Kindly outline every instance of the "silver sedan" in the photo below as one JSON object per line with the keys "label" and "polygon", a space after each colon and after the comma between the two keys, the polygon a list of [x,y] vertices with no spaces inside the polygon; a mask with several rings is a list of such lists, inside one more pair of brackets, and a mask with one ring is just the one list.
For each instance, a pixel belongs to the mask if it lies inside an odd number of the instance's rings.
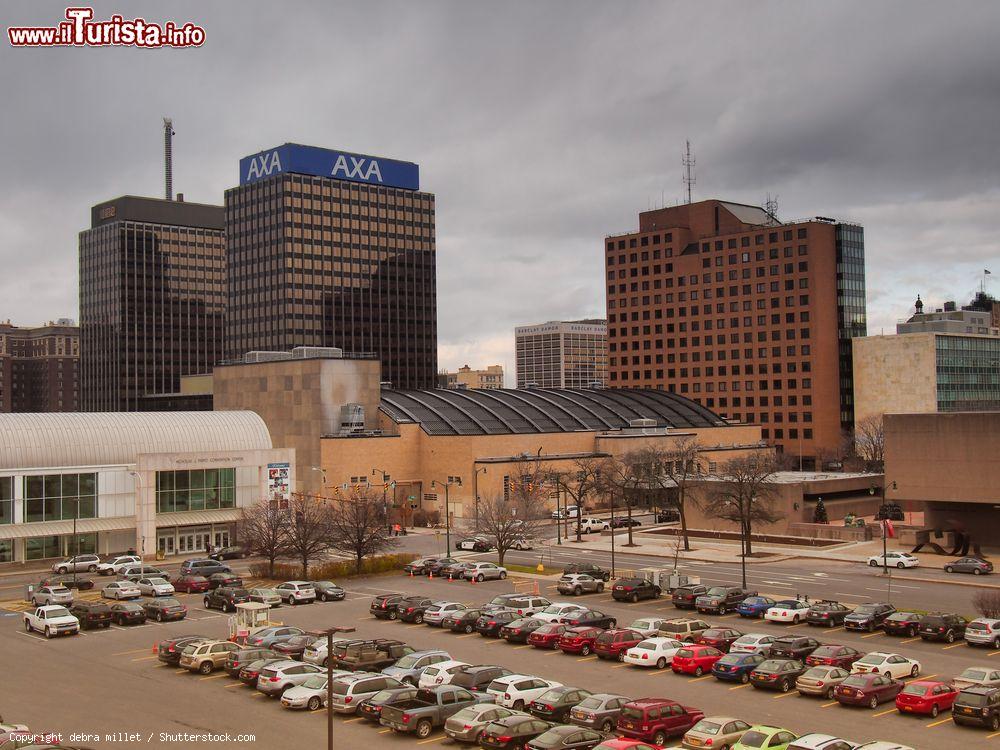
{"label": "silver sedan", "polygon": [[102,588],[102,597],[118,600],[140,598],[143,594],[136,584],[128,580],[112,581]]}

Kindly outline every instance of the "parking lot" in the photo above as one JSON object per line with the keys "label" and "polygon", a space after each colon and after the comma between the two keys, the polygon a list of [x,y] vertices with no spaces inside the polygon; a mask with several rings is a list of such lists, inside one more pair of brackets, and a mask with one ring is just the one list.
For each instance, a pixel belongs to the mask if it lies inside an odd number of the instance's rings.
{"label": "parking lot", "polygon": [[[130,732],[150,740],[145,746],[178,746],[160,739],[160,732],[252,733],[257,741],[236,746],[318,747],[326,734],[324,716],[290,711],[220,672],[205,677],[160,664],[151,651],[155,643],[168,636],[195,634],[226,638],[229,616],[202,608],[200,595],[178,595],[190,609],[186,621],[109,628],[51,640],[23,632],[18,611],[0,615],[0,640],[8,689],[0,705],[6,720],[26,723],[33,728],[63,732]],[[957,747],[999,740],[1000,735],[953,725],[948,713],[934,719],[899,715],[890,704],[874,710],[842,707],[831,701],[760,691],[748,686],[721,684],[711,676],[683,677],[666,670],[646,670],[598,660],[596,656],[579,657],[423,626],[376,620],[367,613],[371,597],[382,592],[425,593],[430,597],[478,604],[515,587],[512,580],[475,584],[399,576],[354,580],[347,584],[348,598],[343,602],[274,609],[274,620],[312,630],[336,625],[355,626],[359,637],[399,638],[418,648],[446,648],[454,658],[471,663],[491,663],[599,692],[618,692],[632,697],[653,696],[672,698],[714,714],[734,715],[750,722],[782,726],[796,732],[821,731],[855,740],[891,739],[916,747]],[[941,644],[833,629],[775,625],[728,616],[706,618],[749,632],[803,632],[827,643],[843,643],[864,651],[897,651],[922,662],[921,676],[955,676],[969,665],[996,662],[1000,652],[969,648],[963,643]],[[336,741],[352,748],[376,740],[381,747],[404,743],[431,744],[446,742],[440,731],[420,742],[355,718],[335,718]],[[583,597],[590,605],[616,617],[622,626],[639,617],[684,615],[663,599],[629,604],[617,603],[606,593]],[[540,594],[556,600],[553,582],[542,580]],[[99,598],[100,584],[82,597]],[[99,696],[105,710],[94,711],[94,696]]]}

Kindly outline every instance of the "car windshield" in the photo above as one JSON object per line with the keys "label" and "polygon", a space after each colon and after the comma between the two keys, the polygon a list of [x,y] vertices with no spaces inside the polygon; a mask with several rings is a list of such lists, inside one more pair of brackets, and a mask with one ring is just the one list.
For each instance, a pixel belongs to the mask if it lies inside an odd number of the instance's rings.
{"label": "car windshield", "polygon": [[163,598],[159,600],[160,606],[165,607],[170,607],[181,606],[179,600],[172,598]]}
{"label": "car windshield", "polygon": [[975,693],[964,692],[961,693],[957,702],[962,705],[978,707],[983,707],[987,705],[987,700],[988,696]]}
{"label": "car windshield", "polygon": [[414,667],[418,661],[425,656],[414,652],[414,654],[410,654],[403,657],[396,662],[395,666],[401,668],[406,669]]}
{"label": "car windshield", "polygon": [[767,660],[760,664],[755,670],[759,672],[776,672],[782,669],[784,661],[780,660]]}
{"label": "car windshield", "polygon": [[185,646],[182,652],[182,655],[190,655],[194,653],[197,647],[197,644],[190,644],[192,645]]}
{"label": "car windshield", "polygon": [[854,614],[874,614],[878,612],[879,608],[877,605],[859,605],[855,610]]}
{"label": "car windshield", "polygon": [[[451,718],[458,722],[467,724],[477,719],[480,710],[475,707],[467,707],[454,714]],[[377,702],[377,700],[382,693],[380,693],[372,699],[372,702]],[[382,691],[388,695],[388,691]]]}
{"label": "car windshield", "polygon": [[861,658],[857,663],[865,665],[874,665],[881,664],[884,660],[884,656],[871,654]]}
{"label": "car windshield", "polygon": [[60,617],[64,617],[70,615],[69,611],[63,607],[55,607],[47,610],[47,618]]}
{"label": "car windshield", "polygon": [[906,684],[901,692],[911,695],[919,695],[921,696],[925,694],[928,686],[919,684]]}
{"label": "car windshield", "polygon": [[985,670],[973,668],[970,668],[963,671],[959,677],[970,680],[985,680],[988,674]]}
{"label": "car windshield", "polygon": [[708,720],[700,720],[690,731],[713,735],[717,734],[721,728],[721,724]]}
{"label": "car windshield", "polygon": [[314,689],[321,689],[325,688],[326,682],[326,675],[315,675],[310,677],[303,683],[303,687]]}
{"label": "car windshield", "polygon": [[151,585],[164,585],[168,582],[162,578],[156,577],[148,579],[148,583]]}
{"label": "car windshield", "polygon": [[923,626],[929,626],[938,627],[942,626],[946,624],[944,618],[937,616],[927,616],[923,618],[920,624]]}
{"label": "car windshield", "polygon": [[656,650],[657,646],[655,642],[643,641],[636,645],[635,648],[645,650]]}
{"label": "car windshield", "polygon": [[559,614],[567,610],[574,608],[572,605],[563,605],[553,604],[544,609],[542,613],[551,614]]}
{"label": "car windshield", "polygon": [[659,630],[672,633],[684,633],[688,631],[686,625],[679,623],[661,623]]}
{"label": "car windshield", "polygon": [[868,682],[868,677],[861,675],[852,675],[844,680],[841,684],[845,687],[849,687],[862,688],[866,686]]}
{"label": "car windshield", "polygon": [[553,728],[531,741],[531,747],[536,748],[552,748],[561,747],[566,737],[565,733],[557,728]]}
{"label": "car windshield", "polygon": [[593,710],[598,710],[602,708],[602,703],[601,699],[593,697],[588,697],[577,705],[577,708]]}
{"label": "car windshield", "polygon": [[334,582],[326,580],[321,581],[312,582],[314,587],[336,588],[338,586]]}
{"label": "car windshield", "polygon": [[818,657],[829,657],[836,656],[842,647],[835,645],[822,645],[815,650],[812,655]]}
{"label": "car windshield", "polygon": [[989,629],[985,623],[976,622],[972,622],[967,625],[967,630],[978,631],[986,631]]}
{"label": "car windshield", "polygon": [[740,739],[740,745],[745,747],[754,748],[763,747],[770,737],[766,734],[752,729],[744,733]]}
{"label": "car windshield", "polygon": [[908,612],[895,612],[886,619],[893,621],[903,621],[915,619],[917,617],[914,613]]}
{"label": "car windshield", "polygon": [[621,716],[625,718],[638,720],[642,720],[644,716],[643,710],[640,708],[626,705],[621,712]]}
{"label": "car windshield", "polygon": [[561,633],[565,626],[554,624],[549,624],[539,628],[535,631],[537,634],[542,635],[557,633]]}
{"label": "car windshield", "polygon": [[801,603],[797,600],[782,600],[777,602],[774,606],[778,608],[793,609],[798,608]]}

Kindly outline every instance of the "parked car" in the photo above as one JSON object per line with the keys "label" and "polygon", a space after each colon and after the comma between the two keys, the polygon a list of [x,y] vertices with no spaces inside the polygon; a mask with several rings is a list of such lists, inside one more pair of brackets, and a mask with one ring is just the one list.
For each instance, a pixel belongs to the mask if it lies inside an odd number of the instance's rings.
{"label": "parked car", "polygon": [[507,578],[508,573],[507,569],[490,562],[476,562],[464,570],[463,577],[466,580],[481,582],[485,580],[503,580]]}
{"label": "parked car", "polygon": [[209,580],[204,576],[192,574],[179,576],[173,583],[174,588],[176,592],[191,593],[200,593],[210,590],[210,585]]}
{"label": "parked car", "polygon": [[513,674],[495,679],[488,687],[486,693],[493,696],[498,704],[520,711],[524,710],[531,702],[550,689],[561,686],[561,683],[529,675],[519,674]]}
{"label": "parked car", "polygon": [[[315,640],[311,645],[307,647],[303,653],[302,660],[307,662],[325,667],[329,666],[330,661],[329,656],[329,649],[332,645],[333,649],[337,648],[339,644],[351,640],[344,638],[334,638],[331,645],[328,643],[327,639],[322,637]],[[281,642],[281,638],[275,642]]]}
{"label": "parked car", "polygon": [[675,655],[680,650],[689,645],[673,638],[661,637],[651,637],[643,640],[633,646],[626,651],[622,660],[626,663],[641,667],[654,667],[661,670],[670,666]]}
{"label": "parked car", "polygon": [[118,600],[125,599],[136,599],[141,597],[142,593],[136,584],[129,580],[111,581],[102,588],[102,597]]}
{"label": "parked car", "polygon": [[[563,653],[572,654],[579,654],[583,656],[588,656],[594,651],[597,639],[606,631],[598,627],[588,626],[569,627],[564,625],[559,625],[563,630],[557,640],[556,645]],[[532,638],[540,631],[535,631],[528,639]]]}
{"label": "parked car", "polygon": [[767,610],[776,605],[776,601],[769,597],[756,595],[758,596],[749,596],[740,603],[736,610],[740,617],[758,619],[763,617]]}
{"label": "parked car", "polygon": [[904,686],[903,682],[881,674],[868,673],[864,674],[855,673],[848,677],[834,689],[834,698],[843,705],[866,705],[873,709],[882,703],[894,701]]}
{"label": "parked car", "polygon": [[208,556],[208,558],[217,561],[233,559],[241,559],[248,556],[250,552],[244,545],[230,545],[213,550]]}
{"label": "parked car", "polygon": [[[290,687],[282,693],[280,700],[282,707],[292,709],[307,709],[313,712],[326,705],[326,690],[329,676],[325,673],[311,675],[301,684]],[[336,672],[332,677],[336,678],[348,674],[343,672]]]}
{"label": "parked car", "polygon": [[569,613],[563,619],[564,623],[572,627],[589,626],[607,629],[614,629],[617,624],[616,618],[601,611],[593,609],[586,609],[584,610],[577,610]]}
{"label": "parked car", "polygon": [[1000,619],[984,618],[978,618],[968,623],[965,631],[964,638],[969,646],[973,646],[982,645],[990,647],[996,650],[1000,650]]}
{"label": "parked car", "polygon": [[581,562],[579,563],[571,563],[564,566],[563,571],[563,575],[580,574],[590,575],[593,578],[602,580],[606,583],[610,581],[611,571],[591,562]]}
{"label": "parked car", "polygon": [[110,605],[111,616],[114,623],[120,626],[145,623],[147,619],[146,611],[140,604],[132,602],[116,602]]}
{"label": "parked car", "polygon": [[993,732],[1000,730],[1000,688],[986,687],[972,687],[961,691],[952,706],[952,719],[955,724],[962,725],[970,724],[987,727]]}
{"label": "parked car", "polygon": [[680,522],[680,512],[675,508],[670,508],[656,512],[654,518],[654,523],[671,523]]}
{"label": "parked car", "polygon": [[528,708],[529,712],[539,718],[558,723],[565,722],[572,708],[591,695],[589,691],[575,687],[562,685],[548,690],[532,701]]}
{"label": "parked car", "polygon": [[551,513],[551,519],[562,519],[575,518],[579,515],[580,511],[579,507],[576,505],[570,505],[563,508],[555,510]]}
{"label": "parked car", "polygon": [[888,551],[884,557],[880,554],[869,557],[867,563],[870,567],[894,567],[899,569],[916,567],[920,564],[918,559],[909,553],[904,552]]}
{"label": "parked car", "polygon": [[456,602],[438,601],[425,608],[423,615],[423,620],[424,624],[435,627],[441,627],[444,619],[466,609],[466,605],[460,602]]}
{"label": "parked car", "polygon": [[951,710],[953,705],[959,694],[959,689],[954,685],[938,680],[915,680],[905,684],[894,700],[900,714],[910,713],[935,717],[943,710]]}
{"label": "parked car", "polygon": [[62,585],[46,585],[39,588],[32,592],[30,601],[35,607],[51,605],[60,605],[71,606],[74,600],[73,591]]}
{"label": "parked car", "polygon": [[576,612],[584,611],[588,608],[584,605],[570,602],[553,602],[543,610],[534,614],[533,617],[540,620],[551,623],[559,623],[566,622],[569,616]]}
{"label": "parked car", "polygon": [[276,697],[280,696],[293,687],[303,684],[313,676],[321,675],[323,670],[318,666],[290,659],[284,660],[267,664],[260,670],[256,685],[258,691],[269,697]]}
{"label": "parked car", "polygon": [[522,750],[527,747],[529,742],[553,727],[550,723],[526,714],[518,713],[490,722],[481,732],[479,742],[480,747],[490,750]]}
{"label": "parked car", "polygon": [[138,581],[137,585],[141,593],[145,596],[172,596],[175,592],[175,588],[172,584],[161,578],[155,577],[150,578],[143,578]]}
{"label": "parked car", "polygon": [[273,626],[261,629],[250,635],[246,640],[246,646],[257,646],[266,648],[270,648],[277,640],[296,635],[300,635],[304,633],[303,629],[293,626]]}
{"label": "parked car", "polygon": [[628,697],[616,694],[598,693],[589,696],[571,709],[566,720],[572,724],[598,730],[609,735],[616,725],[623,706],[630,701]]}
{"label": "parked car", "polygon": [[623,707],[615,730],[624,737],[642,740],[663,747],[667,738],[685,734],[704,718],[704,713],[700,710],[684,705],[672,700],[659,698],[643,698],[626,703]]}
{"label": "parked car", "polygon": [[270,607],[279,607],[283,604],[280,596],[274,588],[257,588],[251,588],[247,590],[249,601],[266,604]]}
{"label": "parked car", "polygon": [[215,608],[224,611],[236,612],[236,604],[250,601],[250,594],[246,589],[226,587],[220,587],[205,593],[203,599],[203,605],[205,609],[211,609]]}
{"label": "parked car", "polygon": [[501,594],[491,600],[489,604],[495,606],[512,610],[521,616],[529,616],[542,611],[548,607],[551,603],[547,598],[531,594],[509,593],[511,594]]}
{"label": "parked car", "polygon": [[729,717],[720,717],[714,716],[704,718],[692,727],[684,736],[682,740],[682,747],[694,750],[705,748],[730,748],[749,730],[751,725],[742,720]]}
{"label": "parked car", "polygon": [[796,683],[799,677],[808,670],[803,663],[796,659],[770,658],[751,671],[748,679],[754,688],[777,690],[786,694]]}
{"label": "parked car", "polygon": [[357,712],[360,704],[383,690],[404,687],[401,683],[390,677],[381,674],[370,672],[355,672],[351,674],[336,677],[330,685],[332,693],[331,707],[335,712],[345,714],[353,714]]}
{"label": "parked car", "polygon": [[302,661],[304,658],[304,651],[318,639],[313,635],[299,635],[293,636],[274,645],[272,650],[280,657]]}
{"label": "parked car", "polygon": [[705,645],[714,647],[725,653],[729,652],[733,643],[743,635],[740,631],[730,628],[716,627],[703,631],[694,642],[700,645]]}
{"label": "parked car", "polygon": [[69,608],[70,614],[79,620],[81,628],[85,630],[95,627],[109,628],[112,622],[112,612],[110,607],[105,603],[98,601],[81,601],[76,602]]}
{"label": "parked car", "polygon": [[823,644],[814,650],[803,660],[807,666],[817,666],[822,665],[839,667],[849,670],[855,662],[862,658],[863,654],[853,647],[837,644]]}
{"label": "parked car", "polygon": [[843,623],[845,630],[873,632],[882,626],[887,617],[896,612],[896,608],[892,604],[880,602],[859,605],[845,617]]}
{"label": "parked car", "polygon": [[210,590],[222,587],[243,587],[243,581],[242,577],[233,573],[223,572],[217,572],[209,575],[208,578]]}
{"label": "parked car", "polygon": [[952,643],[957,639],[963,639],[969,620],[961,615],[950,613],[932,613],[925,616],[920,620],[919,633],[922,640],[939,640]]}
{"label": "parked car", "polygon": [[476,630],[482,637],[491,637],[496,638],[501,637],[501,629],[515,620],[522,619],[520,615],[511,610],[502,610],[495,612],[482,615],[477,621],[475,625]]}
{"label": "parked car", "polygon": [[179,660],[179,667],[206,675],[212,673],[215,669],[223,667],[230,653],[239,650],[240,646],[229,641],[215,640],[210,640],[188,644],[184,649]]}
{"label": "parked car", "polygon": [[59,562],[54,563],[51,567],[52,572],[62,574],[85,571],[90,572],[97,572],[102,560],[95,554],[84,554],[71,557]]}
{"label": "parked car", "polygon": [[615,659],[623,662],[625,658],[625,652],[641,643],[644,639],[643,635],[629,628],[611,628],[601,632],[594,641],[594,652],[599,659]]}
{"label": "parked car", "polygon": [[443,578],[451,580],[459,580],[464,578],[464,574],[466,570],[473,567],[475,563],[471,561],[461,561],[442,567],[438,575]]}
{"label": "parked car", "polygon": [[775,639],[770,646],[770,657],[777,658],[795,659],[802,662],[819,647],[820,643],[814,638],[802,636],[782,636]]}
{"label": "parked car", "polygon": [[275,589],[283,602],[293,606],[299,604],[315,602],[316,597],[316,591],[313,587],[311,582],[305,581],[289,581],[277,585]]}
{"label": "parked car", "polygon": [[674,589],[671,595],[671,601],[674,607],[680,609],[695,609],[696,598],[707,593],[708,587],[701,585],[686,585]]}
{"label": "parked car", "polygon": [[620,517],[611,517],[610,522],[612,529],[621,528],[636,527],[642,525],[640,521],[634,517],[622,516]]}
{"label": "parked car", "polygon": [[872,672],[877,672],[895,679],[902,679],[906,677],[916,677],[920,670],[920,662],[897,654],[880,652],[871,652],[853,663],[851,670],[853,674],[858,674]]}
{"label": "parked car", "polygon": [[82,591],[94,589],[95,584],[92,578],[77,576],[73,574],[66,575],[53,575],[47,576],[39,581],[38,587],[47,586],[61,586],[73,590]]}
{"label": "parked car", "polygon": [[911,612],[898,611],[889,615],[883,622],[883,630],[888,635],[904,635],[911,638],[915,637],[918,633],[921,615]]}
{"label": "parked car", "polygon": [[967,668],[957,677],[951,683],[960,690],[974,686],[1000,687],[1000,669],[987,666],[977,666]]}
{"label": "parked car", "polygon": [[461,562],[458,558],[446,557],[437,558],[434,562],[428,563],[425,567],[425,574],[429,577],[440,577],[442,569],[446,568]]}
{"label": "parked car", "polygon": [[659,635],[688,642],[694,642],[703,632],[711,627],[705,620],[686,618],[675,618],[662,623],[659,629]]}
{"label": "parked car", "polygon": [[845,619],[853,611],[848,607],[838,602],[830,600],[822,600],[811,605],[806,614],[806,622],[811,626],[823,626],[833,628],[844,624]]}
{"label": "parked car", "polygon": [[642,578],[624,578],[616,580],[612,587],[612,598],[618,601],[627,601],[634,603],[642,599],[655,599],[661,595],[661,588],[650,581]]}
{"label": "parked car", "polygon": [[128,580],[134,583],[142,578],[153,577],[160,577],[167,581],[171,580],[170,574],[157,567],[144,565],[125,566],[118,572],[118,580]]}
{"label": "parked car", "polygon": [[535,648],[544,649],[555,649],[559,647],[561,637],[568,630],[567,626],[560,623],[549,623],[534,631],[528,636],[527,643]]}
{"label": "parked car", "polygon": [[452,659],[436,663],[425,668],[418,680],[417,686],[420,688],[429,688],[444,685],[450,685],[452,678],[460,672],[464,667],[471,666],[464,662]]}
{"label": "parked car", "polygon": [[476,624],[483,613],[478,609],[466,609],[457,611],[446,617],[442,621],[442,627],[450,630],[453,632],[470,634],[474,632]]}
{"label": "parked car", "polygon": [[695,608],[702,613],[715,613],[723,616],[727,611],[736,610],[743,601],[750,596],[755,596],[757,592],[752,592],[739,587],[725,586],[717,586],[711,588],[704,594],[695,599]]}
{"label": "parked car", "polygon": [[413,698],[418,694],[419,688],[406,686],[405,687],[382,690],[359,704],[357,711],[357,716],[367,721],[379,724],[382,709],[387,705],[395,705]]}
{"label": "parked car", "polygon": [[266,648],[254,647],[249,648],[243,647],[229,653],[226,660],[223,665],[224,671],[231,677],[238,677],[240,670],[250,663],[259,659],[268,659],[277,658],[275,654],[272,650]]}
{"label": "parked car", "polygon": [[711,671],[712,666],[725,654],[718,649],[710,646],[694,645],[688,645],[676,652],[671,663],[671,670],[676,674],[687,674],[699,677],[707,671]]}
{"label": "parked car", "polygon": [[586,534],[595,533],[599,533],[605,530],[610,530],[610,525],[607,520],[593,517],[588,517],[580,520],[579,524],[581,532]]}
{"label": "parked car", "polygon": [[421,595],[403,597],[396,603],[396,608],[397,618],[407,623],[422,624],[424,621],[424,613],[427,608],[434,604],[434,600]]}
{"label": "parked car", "polygon": [[180,571],[181,575],[188,575],[192,574],[207,577],[214,573],[221,572],[231,573],[232,571],[230,566],[224,562],[210,559],[200,558],[198,559],[189,559],[182,562]]}
{"label": "parked car", "polygon": [[453,741],[478,744],[485,728],[491,723],[508,717],[524,715],[509,709],[490,703],[477,703],[463,708],[445,721],[444,728],[445,735]]}
{"label": "parked car", "polygon": [[279,663],[286,660],[279,658],[270,657],[256,660],[247,663],[244,667],[239,670],[238,678],[241,683],[250,687],[255,687],[257,683],[261,670],[272,664]]}
{"label": "parked car", "polygon": [[835,688],[842,682],[850,676],[849,670],[838,666],[819,665],[811,667],[796,679],[795,687],[801,695],[814,696],[821,696],[833,701]]}
{"label": "parked car", "polygon": [[763,654],[755,653],[730,653],[724,655],[712,665],[712,675],[720,680],[744,683],[749,683],[749,674],[767,659]]}
{"label": "parked car", "polygon": [[993,572],[993,564],[989,561],[976,557],[963,557],[945,564],[942,568],[948,573],[968,573],[978,575],[989,574]]}
{"label": "parked car", "polygon": [[157,657],[159,661],[169,665],[177,665],[185,647],[193,643],[204,641],[211,640],[205,636],[199,635],[187,635],[168,639],[161,641],[157,644]]}
{"label": "parked car", "polygon": [[436,562],[440,558],[434,557],[427,557],[423,558],[419,558],[408,563],[403,566],[403,572],[412,575],[426,575],[427,570],[430,565]]}
{"label": "parked car", "polygon": [[397,619],[398,615],[397,604],[404,598],[402,594],[390,594],[386,595],[380,595],[373,598],[370,604],[369,609],[370,614],[377,619],[389,619],[393,620]]}
{"label": "parked car", "polygon": [[420,739],[428,738],[435,728],[443,726],[447,719],[464,708],[483,702],[484,696],[474,694],[462,688],[449,685],[443,685],[432,688],[418,690],[417,695],[411,699],[383,706],[380,717],[380,724],[400,733],[412,733]]}
{"label": "parked car", "polygon": [[467,689],[473,692],[485,692],[491,682],[495,679],[512,674],[511,670],[495,665],[464,665],[451,678],[451,684]]}
{"label": "parked car", "polygon": [[635,620],[626,628],[638,634],[644,638],[649,638],[657,635],[661,624],[666,622],[666,618],[652,617],[643,617]]}
{"label": "parked car", "polygon": [[764,616],[765,620],[774,622],[798,624],[806,619],[810,604],[805,601],[797,599],[787,599],[778,601],[774,606],[766,610]]}
{"label": "parked car", "polygon": [[500,636],[505,640],[509,642],[526,644],[528,636],[537,629],[545,625],[550,624],[543,620],[525,617],[523,618],[515,619],[500,629]]}
{"label": "parked car", "polygon": [[786,729],[765,725],[755,725],[746,731],[739,741],[733,746],[733,750],[787,750],[791,743],[796,740],[796,735]]}
{"label": "parked car", "polygon": [[754,633],[749,633],[741,636],[730,646],[730,653],[760,653],[769,657],[771,644],[773,643],[776,637],[768,634]]}
{"label": "parked car", "polygon": [[570,594],[578,596],[587,593],[602,593],[604,590],[604,581],[593,577],[587,574],[563,574],[557,584],[557,589],[560,594]]}
{"label": "parked car", "polygon": [[554,726],[525,745],[526,750],[552,750],[556,748],[568,750],[591,750],[603,741],[604,735],[596,731],[569,725]]}
{"label": "parked car", "polygon": [[97,568],[98,573],[105,576],[117,574],[125,567],[131,567],[137,565],[141,565],[142,561],[140,557],[136,555],[122,555],[111,558],[104,562],[98,563]]}
{"label": "parked car", "polygon": [[483,536],[479,536],[462,539],[456,542],[455,547],[456,550],[464,550],[478,552],[488,552],[494,546],[488,538]]}
{"label": "parked car", "polygon": [[187,607],[179,602],[176,598],[170,597],[165,597],[142,602],[148,619],[153,619],[159,622],[185,619],[188,611]]}
{"label": "parked car", "polygon": [[331,581],[323,580],[321,581],[313,581],[311,583],[318,599],[323,602],[332,601],[343,601],[346,597],[346,592],[341,586]]}
{"label": "parked car", "polygon": [[384,639],[366,640],[346,641],[335,645],[333,654],[331,655],[335,668],[358,672],[378,672],[394,664],[400,659],[408,654],[417,650],[401,641]]}

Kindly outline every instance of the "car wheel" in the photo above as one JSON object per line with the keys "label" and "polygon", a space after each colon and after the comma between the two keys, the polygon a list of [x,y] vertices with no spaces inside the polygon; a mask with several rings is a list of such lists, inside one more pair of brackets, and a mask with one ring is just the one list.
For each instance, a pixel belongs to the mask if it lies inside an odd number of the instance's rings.
{"label": "car wheel", "polygon": [[158,622],[163,622],[163,614],[162,612],[158,612],[156,616],[157,623]]}
{"label": "car wheel", "polygon": [[110,627],[111,626],[111,622],[104,622],[106,623],[102,623],[102,627],[105,628],[105,629]]}
{"label": "car wheel", "polygon": [[911,669],[910,674],[911,677],[915,677],[919,674],[919,669],[918,665],[914,664]]}
{"label": "car wheel", "polygon": [[666,660],[664,657],[660,657],[657,661],[656,664],[656,668],[660,670],[664,669],[666,665]]}
{"label": "car wheel", "polygon": [[704,673],[704,669],[700,666],[698,666],[695,671],[695,673],[694,673],[696,677],[701,677]]}
{"label": "car wheel", "polygon": [[904,563],[900,562],[895,566],[899,569],[903,569],[905,567]]}
{"label": "car wheel", "polygon": [[726,614],[727,610],[725,606],[720,606],[719,609],[718,613],[721,617],[722,616]]}
{"label": "car wheel", "polygon": [[203,605],[205,609],[210,609],[210,602],[208,598],[206,597],[203,601]]}
{"label": "car wheel", "polygon": [[873,559],[874,560],[869,560],[869,566],[873,567],[877,567],[878,566],[878,562],[877,561]]}
{"label": "car wheel", "polygon": [[869,700],[869,704],[870,708],[874,709],[878,707],[879,703],[878,697],[874,694]]}
{"label": "car wheel", "polygon": [[796,616],[793,617],[793,625],[798,625],[800,621],[800,617],[796,615]]}
{"label": "car wheel", "polygon": [[68,569],[64,566],[62,566],[57,569],[57,573],[61,574],[65,574],[68,573]]}
{"label": "car wheel", "polygon": [[658,731],[653,738],[653,744],[661,747],[665,744],[666,736],[664,732]]}
{"label": "car wheel", "polygon": [[946,634],[946,641],[949,643],[953,643],[955,639],[955,636],[953,631],[949,630]]}
{"label": "car wheel", "polygon": [[867,627],[867,631],[870,633],[874,632],[875,628],[874,622],[870,622]]}
{"label": "car wheel", "polygon": [[296,606],[298,602],[297,601],[294,597],[289,597],[289,602],[290,606]]}
{"label": "car wheel", "polygon": [[388,619],[392,620],[396,620],[398,617],[398,612],[394,610],[389,613]]}
{"label": "car wheel", "polygon": [[328,600],[327,594],[325,592],[320,594],[319,599],[324,602]]}
{"label": "car wheel", "polygon": [[832,687],[827,690],[826,694],[826,698],[829,700],[834,700],[835,696],[835,688]]}
{"label": "car wheel", "polygon": [[912,627],[907,631],[908,637],[912,638],[916,636],[917,630],[915,627]]}
{"label": "car wheel", "polygon": [[44,632],[45,637],[48,638],[52,638],[54,634],[48,626],[46,626]]}
{"label": "car wheel", "polygon": [[1000,729],[1000,715],[994,715],[991,720],[990,726],[991,730],[995,731]]}
{"label": "car wheel", "polygon": [[97,566],[95,565],[91,565],[87,567],[88,572],[92,573],[96,571],[97,570]]}
{"label": "car wheel", "polygon": [[603,593],[604,589],[604,584],[602,583],[598,583],[596,591],[598,592],[596,593]]}
{"label": "car wheel", "polygon": [[884,674],[884,677],[891,680],[892,679],[892,675],[890,671],[886,671]]}
{"label": "car wheel", "polygon": [[1000,638],[994,640],[993,644],[993,648],[997,650],[1000,650]]}
{"label": "car wheel", "polygon": [[415,624],[422,624],[424,621],[423,615],[419,613],[415,615],[414,620]]}
{"label": "car wheel", "polygon": [[614,727],[614,723],[610,720],[606,720],[601,726],[601,731],[606,734],[610,734]]}
{"label": "car wheel", "polygon": [[321,704],[319,697],[313,696],[308,700],[307,706],[310,711],[314,711],[318,710]]}
{"label": "car wheel", "polygon": [[789,681],[786,679],[781,682],[779,688],[782,693],[786,693],[789,691],[791,686]]}
{"label": "car wheel", "polygon": [[745,672],[741,674],[740,680],[742,684],[747,684],[749,681],[749,677],[748,673]]}
{"label": "car wheel", "polygon": [[478,573],[476,577],[476,581],[478,582],[482,582],[486,579],[482,573]]}
{"label": "car wheel", "polygon": [[433,726],[430,720],[424,719],[417,723],[415,731],[416,736],[420,739],[425,739],[433,732]]}
{"label": "car wheel", "polygon": [[523,711],[524,707],[524,700],[516,700],[513,705],[513,709],[517,711]]}
{"label": "car wheel", "polygon": [[949,573],[953,573],[954,570],[952,566],[945,566],[945,572]]}
{"label": "car wheel", "polygon": [[26,619],[24,622],[25,633],[26,632],[30,633],[32,629],[30,624]]}
{"label": "car wheel", "polygon": [[939,713],[939,709],[937,704],[936,703],[932,705],[931,711],[931,715],[932,719],[937,717]]}
{"label": "car wheel", "polygon": [[978,568],[974,568],[972,572],[973,572],[974,575],[980,575],[982,574],[982,570]]}
{"label": "car wheel", "polygon": [[504,581],[507,577],[507,573],[505,571],[501,571],[499,575],[499,579]]}
{"label": "car wheel", "polygon": [[625,658],[625,650],[622,650],[618,652],[617,656],[617,660],[620,662],[624,662]]}
{"label": "car wheel", "polygon": [[578,585],[574,588],[574,596],[578,596],[582,595],[582,587]]}
{"label": "car wheel", "polygon": [[828,627],[832,628],[836,626],[835,620],[831,619],[828,624]]}
{"label": "car wheel", "polygon": [[589,646],[589,645],[584,644],[584,645],[581,650],[581,654],[584,656],[588,656],[590,654],[591,650]]}
{"label": "car wheel", "polygon": [[203,661],[199,666],[198,670],[201,674],[206,675],[210,674],[214,670],[214,666],[213,662],[209,661]]}
{"label": "car wheel", "polygon": [[637,593],[633,592],[630,597],[630,602],[634,604],[638,602],[639,598]]}

